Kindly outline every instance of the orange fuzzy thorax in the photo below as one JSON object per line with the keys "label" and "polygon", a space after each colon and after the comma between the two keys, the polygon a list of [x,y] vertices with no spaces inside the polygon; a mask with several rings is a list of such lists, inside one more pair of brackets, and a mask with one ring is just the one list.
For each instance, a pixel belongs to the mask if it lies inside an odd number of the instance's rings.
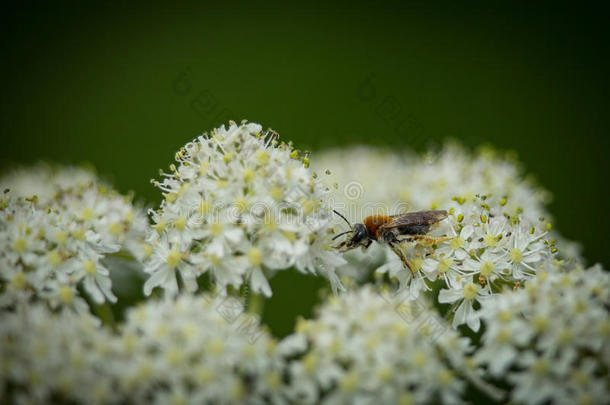
{"label": "orange fuzzy thorax", "polygon": [[373,216],[366,217],[363,222],[367,230],[368,236],[374,239],[377,239],[379,235],[378,234],[379,228],[381,225],[392,221],[392,219],[390,216],[382,215],[371,215]]}

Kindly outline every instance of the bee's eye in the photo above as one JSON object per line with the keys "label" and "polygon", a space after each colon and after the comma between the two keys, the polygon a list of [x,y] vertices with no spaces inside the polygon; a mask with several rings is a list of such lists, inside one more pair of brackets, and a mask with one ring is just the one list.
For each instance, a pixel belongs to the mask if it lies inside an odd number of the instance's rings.
{"label": "bee's eye", "polygon": [[366,229],[363,224],[355,224],[354,227],[354,235],[352,239],[353,243],[357,243],[363,240],[366,236]]}

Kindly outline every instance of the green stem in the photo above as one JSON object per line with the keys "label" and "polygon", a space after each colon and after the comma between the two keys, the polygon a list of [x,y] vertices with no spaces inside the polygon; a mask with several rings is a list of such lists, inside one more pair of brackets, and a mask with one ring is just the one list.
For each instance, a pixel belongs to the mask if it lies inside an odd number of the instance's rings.
{"label": "green stem", "polygon": [[102,322],[105,325],[109,327],[114,330],[116,330],[116,321],[109,302],[105,301],[104,304],[98,305],[97,304],[93,306],[93,311],[98,317]]}
{"label": "green stem", "polygon": [[248,299],[248,303],[247,308],[248,308],[248,312],[253,314],[257,314],[262,317],[263,312],[264,308],[264,296],[250,292]]}

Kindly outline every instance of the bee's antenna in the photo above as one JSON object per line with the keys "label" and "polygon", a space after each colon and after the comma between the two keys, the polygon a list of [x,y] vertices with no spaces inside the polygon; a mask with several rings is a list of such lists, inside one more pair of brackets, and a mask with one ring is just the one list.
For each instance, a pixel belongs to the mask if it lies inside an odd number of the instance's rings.
{"label": "bee's antenna", "polygon": [[333,241],[339,237],[348,233],[353,232],[350,230],[348,231],[346,231],[336,235],[332,238]]}
{"label": "bee's antenna", "polygon": [[333,209],[333,212],[339,216],[347,223],[351,230],[352,226],[351,223],[344,217],[346,216],[344,216],[337,211]]}

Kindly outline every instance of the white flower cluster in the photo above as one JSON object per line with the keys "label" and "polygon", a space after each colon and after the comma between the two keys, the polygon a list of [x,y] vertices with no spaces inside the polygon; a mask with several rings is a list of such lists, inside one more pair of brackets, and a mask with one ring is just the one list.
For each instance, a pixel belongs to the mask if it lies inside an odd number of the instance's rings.
{"label": "white flower cluster", "polygon": [[111,281],[108,270],[102,261],[105,255],[135,244],[145,236],[147,221],[143,213],[131,204],[130,199],[96,184],[90,183],[83,186],[55,191],[55,197],[40,201],[34,196],[30,198],[13,198],[10,192],[3,195],[0,200],[0,285],[2,289],[0,296],[0,306],[13,306],[18,299],[32,297],[48,301],[52,307],[63,305],[70,306],[81,312],[87,310],[87,304],[80,296],[77,287],[82,286],[87,294],[98,304],[107,300],[114,302],[116,298],[111,289]]}
{"label": "white flower cluster", "polygon": [[364,287],[359,290],[333,297],[320,310],[317,318],[312,320],[300,320],[295,334],[288,337],[280,344],[280,354],[293,358],[288,365],[289,382],[286,388],[287,395],[293,403],[355,404],[370,404],[383,403],[412,404],[441,402],[449,404],[460,403],[465,384],[460,373],[475,364],[466,360],[471,350],[468,339],[459,337],[456,332],[446,327],[433,311],[420,302],[404,300],[377,292],[373,288]]}
{"label": "white flower cluster", "polygon": [[[450,144],[438,152],[428,152],[423,158],[404,152],[399,154],[384,150],[361,147],[317,153],[312,160],[313,168],[330,168],[331,174],[326,181],[341,185],[331,197],[334,201],[334,207],[353,222],[360,222],[367,216],[377,214],[398,214],[410,211],[437,209],[452,210],[461,210],[464,205],[477,203],[478,196],[486,196],[486,205],[490,207],[492,215],[507,214],[536,225],[540,218],[551,219],[547,209],[550,193],[540,188],[533,180],[525,176],[517,160],[509,154],[504,154],[485,148],[474,154],[455,144]],[[385,262],[381,247],[373,245],[365,254],[358,251],[352,251],[346,255],[349,264],[339,269],[339,273],[365,281],[371,270]],[[566,241],[552,230],[552,236],[564,257],[579,259],[579,249],[576,244]]]}
{"label": "white flower cluster", "polygon": [[61,403],[104,404],[118,402],[114,377],[108,371],[108,360],[113,357],[113,335],[100,326],[99,320],[88,314],[76,314],[72,312],[51,313],[47,307],[39,304],[33,304],[26,308],[22,307],[15,312],[5,312],[1,313],[0,332],[0,397],[7,403]]}
{"label": "white flower cluster", "polygon": [[220,291],[226,291],[228,287],[239,288],[248,281],[253,291],[269,297],[272,293],[267,278],[275,271],[294,267],[303,272],[321,273],[329,278],[334,288],[341,288],[333,270],[345,261],[329,247],[329,227],[332,213],[324,199],[329,190],[309,168],[307,158],[299,158],[299,152],[286,143],[279,143],[275,132],[262,132],[261,125],[249,123],[231,124],[227,129],[223,126],[190,142],[176,154],[177,166],[172,164],[170,173],[163,173],[164,181],[155,183],[164,193],[165,198],[158,210],[151,212],[154,224],[148,240],[153,246],[153,253],[145,264],[145,271],[151,274],[145,285],[145,291],[148,295],[158,285],[173,294],[179,289],[178,278],[188,292],[197,290],[197,278],[208,273]]}
{"label": "white flower cluster", "polygon": [[[509,401],[531,405],[607,403],[610,396],[610,274],[598,266],[585,270],[577,249],[552,229],[547,208],[550,194],[525,177],[517,161],[486,148],[474,154],[453,144],[424,157],[360,147],[320,154],[314,165],[324,177],[310,170],[308,157],[259,125],[243,122],[206,133],[181,148],[161,181],[153,181],[165,197],[157,210],[151,210],[152,227],[142,210],[104,184],[89,170],[40,165],[1,177],[0,214],[0,398],[9,403],[127,403],[282,404],[465,403],[480,394],[499,402],[505,394],[492,384],[506,387]],[[295,332],[278,344],[261,324],[254,305],[246,310],[237,293],[250,292],[255,300],[273,294],[268,280],[275,272],[291,268],[327,277],[334,292],[345,289],[337,274],[354,278],[345,283],[350,291],[329,297],[313,320],[298,320]],[[349,252],[345,262],[332,238],[347,226],[332,208],[359,224],[366,216],[435,209],[447,211],[447,217],[432,226],[426,235],[396,235],[404,261],[382,243]],[[128,299],[111,308],[96,305],[124,298],[117,286],[125,284],[125,292],[142,286],[130,278],[118,283],[117,275],[135,275],[141,261],[148,276],[143,290],[149,296],[156,287],[165,292],[162,300],[150,298],[132,309]],[[125,312],[125,321],[116,325],[101,310]],[[214,283],[213,294],[191,295],[206,281]],[[88,301],[112,327],[112,331],[89,313]],[[480,334],[472,343],[461,324]],[[452,322],[440,318],[438,307]]]}
{"label": "white flower cluster", "polygon": [[1,314],[0,333],[0,396],[15,403],[69,403],[204,404],[282,403],[282,360],[276,353],[276,343],[260,325],[257,316],[245,313],[240,302],[232,298],[193,297],[183,293],[177,300],[150,301],[129,311],[120,334],[114,334],[99,325],[99,320],[88,314],[77,314],[67,311],[52,314],[47,307],[37,304]]}
{"label": "white flower cluster", "polygon": [[115,371],[120,377],[120,390],[131,403],[142,404],[156,403],[161,404],[226,404],[280,402],[281,372],[280,357],[276,355],[276,343],[258,323],[258,316],[244,312],[243,304],[235,298],[229,297],[193,296],[182,293],[176,300],[150,301],[129,311],[119,342],[118,361],[115,365]]}
{"label": "white flower cluster", "polygon": [[482,347],[474,358],[486,366],[491,376],[506,378],[512,385],[510,399],[517,403],[535,405],[544,403],[563,404],[598,404],[607,403],[610,397],[610,381],[607,376],[610,369],[610,274],[598,265],[588,270],[576,269],[569,272],[553,269],[540,274],[523,289],[500,295],[493,306],[483,310],[483,319],[486,324]]}
{"label": "white flower cluster", "polygon": [[505,288],[517,288],[527,280],[533,278],[538,271],[552,265],[557,251],[552,240],[546,238],[551,224],[540,220],[530,223],[527,219],[502,213],[502,205],[489,207],[487,196],[480,196],[449,210],[449,215],[430,235],[448,235],[452,239],[431,247],[408,242],[404,248],[411,270],[407,269],[393,253],[388,253],[388,262],[380,267],[378,271],[398,280],[400,290],[406,290],[413,300],[423,291],[431,290],[431,283],[441,279],[443,288],[438,297],[439,303],[454,303],[453,327],[466,323],[474,332],[480,328],[480,321],[474,307],[477,303],[484,306],[491,303],[487,302]]}
{"label": "white flower cluster", "polygon": [[36,196],[39,202],[45,204],[50,202],[55,199],[58,193],[68,189],[85,187],[92,183],[103,184],[93,171],[82,167],[72,166],[53,165],[48,163],[41,162],[34,165],[19,167],[12,170],[4,174],[0,179],[0,186],[3,190],[8,188],[13,196],[27,198]]}

